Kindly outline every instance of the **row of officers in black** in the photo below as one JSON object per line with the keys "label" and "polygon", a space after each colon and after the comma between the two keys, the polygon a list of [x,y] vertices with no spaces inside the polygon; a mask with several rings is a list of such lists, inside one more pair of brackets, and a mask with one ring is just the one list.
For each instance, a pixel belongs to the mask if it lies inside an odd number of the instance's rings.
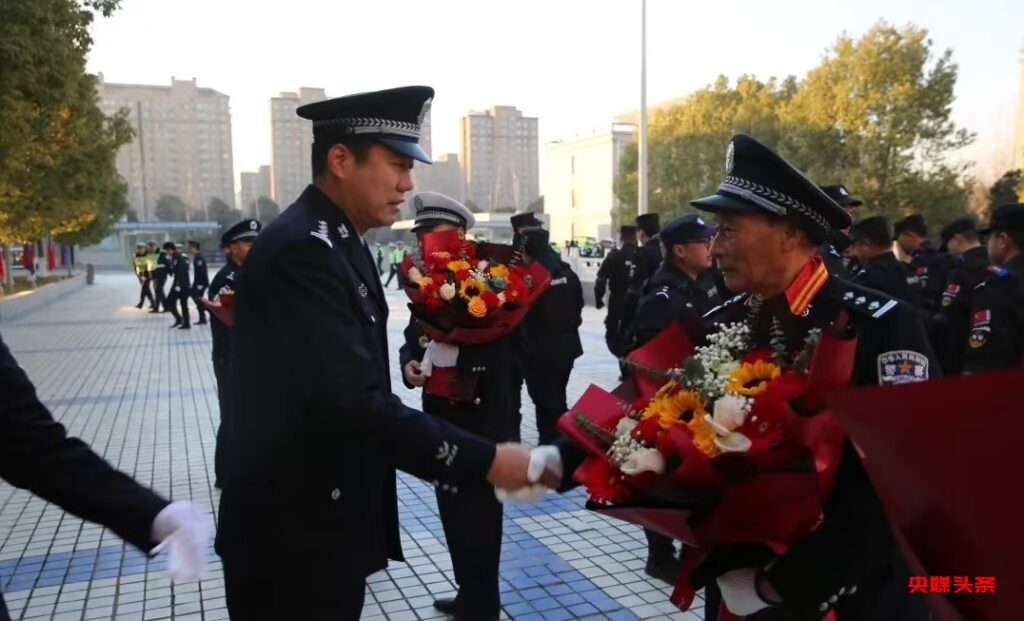
{"label": "row of officers in black", "polygon": [[[1024,348],[1024,204],[1007,204],[994,210],[988,227],[980,228],[972,217],[959,218],[942,227],[939,247],[930,242],[925,217],[914,213],[891,224],[886,216],[872,216],[857,220],[849,229],[833,231],[818,250],[830,273],[870,288],[912,305],[919,311],[945,375],[1020,366]],[[672,321],[698,318],[731,296],[707,249],[716,230],[695,214],[682,215],[660,229],[657,213],[638,216],[635,226],[621,226],[620,245],[603,260],[594,286],[598,307],[602,308],[607,290],[606,342],[610,351],[620,358],[649,340]],[[862,204],[841,185],[821,187],[835,202],[851,213]],[[897,258],[894,244],[907,261]]]}
{"label": "row of officers in black", "polygon": [[197,325],[207,324],[207,313],[201,301],[210,284],[206,259],[201,252],[201,244],[197,241],[188,241],[188,255],[181,245],[167,240],[160,248],[154,240],[147,243],[138,243],[133,258],[133,269],[140,285],[140,296],[135,308],[142,309],[148,300],[150,313],[169,312],[175,319],[170,327],[186,330],[191,328],[191,317],[188,303],[190,299],[196,307],[199,317]]}

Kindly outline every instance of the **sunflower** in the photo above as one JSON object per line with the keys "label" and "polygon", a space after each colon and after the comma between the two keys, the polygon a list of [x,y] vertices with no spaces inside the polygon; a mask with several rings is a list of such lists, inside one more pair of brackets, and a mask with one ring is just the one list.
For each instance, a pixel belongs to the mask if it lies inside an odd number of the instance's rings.
{"label": "sunflower", "polygon": [[482,282],[468,277],[467,279],[463,280],[460,287],[460,296],[467,300],[480,295],[486,288]]}
{"label": "sunflower", "polygon": [[662,387],[654,396],[642,415],[643,419],[657,417],[660,427],[665,430],[681,421],[688,421],[698,416],[703,416],[705,405],[697,393],[691,390],[682,389],[674,380]]}
{"label": "sunflower", "polygon": [[716,434],[713,428],[708,424],[705,413],[702,411],[695,414],[691,421],[687,425],[690,430],[693,434],[692,441],[695,447],[703,453],[709,456],[713,456],[719,453],[719,449],[715,443]]}
{"label": "sunflower", "polygon": [[507,280],[509,275],[509,270],[504,265],[498,264],[491,264],[488,271],[491,276],[494,277],[502,278]]}
{"label": "sunflower", "polygon": [[469,270],[471,267],[467,261],[463,260],[456,260],[448,262],[446,268],[453,272],[457,272],[461,270]]}
{"label": "sunflower", "polygon": [[754,397],[765,391],[769,382],[781,374],[780,368],[772,363],[762,360],[751,363],[745,363],[731,373],[726,384],[726,392],[733,393],[749,397]]}

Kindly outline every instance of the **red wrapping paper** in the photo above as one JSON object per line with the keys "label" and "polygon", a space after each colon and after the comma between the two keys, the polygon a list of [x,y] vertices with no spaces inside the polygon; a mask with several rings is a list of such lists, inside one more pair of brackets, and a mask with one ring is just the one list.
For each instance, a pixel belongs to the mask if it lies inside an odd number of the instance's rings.
{"label": "red wrapping paper", "polygon": [[888,515],[904,545],[912,576],[939,576],[996,577],[996,593],[926,595],[938,621],[990,621],[1020,618],[1024,605],[1024,536],[1020,533],[1024,515],[1017,497],[1020,467],[1016,462],[1017,442],[1024,434],[1020,389],[1024,382],[1024,371],[1005,372],[957,377],[921,383],[857,390],[832,398],[832,409],[854,443]]}
{"label": "red wrapping paper", "polygon": [[228,327],[233,327],[233,312],[234,294],[229,294],[225,293],[217,296],[217,303],[203,298],[201,302],[210,312]]}
{"label": "red wrapping paper", "polygon": [[[688,610],[696,594],[688,579],[717,545],[732,543],[760,543],[783,555],[791,543],[810,534],[821,523],[824,505],[840,460],[845,437],[835,418],[826,411],[805,417],[788,407],[785,416],[788,442],[777,451],[754,454],[728,454],[711,458],[695,448],[688,433],[677,425],[661,436],[659,447],[670,463],[679,464],[670,476],[675,489],[683,493],[673,494],[666,509],[664,499],[642,498],[633,504],[611,505],[589,502],[588,509],[649,528],[699,549],[687,553],[671,601],[682,610]],[[581,414],[593,425],[611,434],[630,408],[629,402],[592,385],[558,422],[558,429],[586,452],[587,458],[575,475],[579,481],[581,470],[606,457],[606,447],[581,426],[576,415]],[[814,410],[825,404],[825,397],[849,385],[857,341],[823,331],[809,366],[808,387],[800,404]],[[679,366],[693,350],[692,342],[679,324],[673,324],[629,358],[660,371]],[[636,389],[644,396],[650,396],[666,382],[663,378],[657,385],[652,387],[637,382]],[[782,467],[802,459],[809,466],[803,471],[781,471]]]}

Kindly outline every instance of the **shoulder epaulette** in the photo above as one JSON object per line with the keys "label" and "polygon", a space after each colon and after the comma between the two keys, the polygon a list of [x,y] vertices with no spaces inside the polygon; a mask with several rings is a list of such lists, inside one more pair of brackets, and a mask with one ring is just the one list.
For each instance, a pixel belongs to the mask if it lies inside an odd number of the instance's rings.
{"label": "shoulder epaulette", "polygon": [[846,287],[840,295],[840,302],[846,308],[856,312],[876,319],[884,316],[898,305],[898,300],[878,291],[865,287],[856,286],[845,282]]}
{"label": "shoulder epaulette", "polygon": [[739,303],[744,303],[750,296],[750,294],[743,293],[745,294],[740,294],[711,309],[704,314],[702,318],[706,318],[721,310]]}

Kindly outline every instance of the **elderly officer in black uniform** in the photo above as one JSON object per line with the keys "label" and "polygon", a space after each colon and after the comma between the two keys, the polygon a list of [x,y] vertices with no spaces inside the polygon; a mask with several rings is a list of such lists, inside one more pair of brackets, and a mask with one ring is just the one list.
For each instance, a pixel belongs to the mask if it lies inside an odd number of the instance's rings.
{"label": "elderly officer in black uniform", "polygon": [[960,374],[963,369],[964,346],[969,332],[971,303],[975,289],[989,274],[988,268],[990,264],[987,248],[981,245],[975,220],[970,217],[962,217],[948,224],[941,231],[942,250],[947,250],[952,258],[952,264],[942,293],[939,312],[934,319],[936,327],[933,331],[935,349],[942,365],[944,375]]}
{"label": "elderly officer in black uniform", "polygon": [[[205,568],[207,547],[213,532],[213,523],[209,514],[190,502],[169,502],[111,466],[79,439],[68,436],[65,429],[38,399],[35,388],[6,345],[0,339],[0,478],[13,486],[26,490],[78,517],[105,526],[129,543],[148,553],[165,540],[169,558],[169,566],[176,571],[172,578],[195,579]],[[10,616],[0,595],[0,621],[10,621]]]}
{"label": "elderly officer in black uniform", "polygon": [[[858,337],[853,385],[884,385],[925,381],[940,374],[917,311],[906,304],[877,291],[831,276],[816,251],[830,230],[850,226],[850,216],[793,166],[752,138],[741,134],[734,136],[727,149],[726,176],[715,195],[694,201],[693,206],[716,214],[718,230],[710,251],[718,258],[729,289],[745,292],[704,317],[708,324],[750,321],[755,348],[769,348],[772,324],[778,322],[786,336],[786,346],[792,353],[800,349],[810,328],[844,327]],[[709,559],[699,568],[694,581],[720,587],[722,600],[731,612],[752,619],[820,619],[833,608],[840,620],[926,620],[930,616],[923,600],[908,593],[906,567],[882,508],[853,446],[847,444],[819,527],[812,535],[794,545],[786,555],[775,557],[762,546],[737,546]],[[581,453],[560,443],[558,447],[537,447],[532,454],[531,476],[548,470],[570,474]],[[706,618],[716,619],[715,588],[708,588]]]}
{"label": "elderly officer in black uniform", "polygon": [[[208,299],[217,303],[220,295],[237,294],[239,271],[261,227],[261,223],[254,219],[244,219],[231,227],[221,236],[221,248],[226,249],[226,263],[215,275],[207,292]],[[230,346],[230,328],[215,315],[211,315],[212,351],[212,361],[216,380],[220,417],[215,450],[215,486],[220,488],[224,470],[225,455],[223,434],[225,430],[224,420],[230,413],[228,402],[230,392],[227,387]]]}
{"label": "elderly officer in black uniform", "polygon": [[[852,258],[845,254],[851,242],[849,235],[850,229],[835,229],[829,232],[824,243],[819,247],[818,254],[823,258],[830,273],[846,277],[855,272]],[[852,196],[843,184],[820,186],[826,195],[853,217],[853,212],[855,208],[862,206],[862,201]]]}
{"label": "elderly officer in black uniform", "polygon": [[989,269],[990,275],[974,290],[970,318],[971,324],[964,357],[964,372],[971,373],[1024,366],[1024,203],[1002,205],[993,211],[988,227],[979,233],[988,236],[988,253],[993,265]]}
{"label": "elderly officer in black uniform", "polygon": [[579,331],[582,322],[583,294],[579,278],[549,245],[549,231],[536,228],[523,231],[523,257],[527,266],[535,260],[545,267],[552,277],[549,288],[539,296],[523,321],[522,327],[526,348],[522,362],[527,390],[535,406],[537,430],[540,444],[552,443],[559,435],[556,429],[557,420],[567,409],[567,387],[575,360],[583,354]]}
{"label": "elderly officer in black uniform", "polygon": [[941,305],[941,295],[950,265],[949,256],[933,245],[928,238],[928,230],[924,216],[920,214],[912,214],[894,222],[894,239],[906,255],[910,257],[910,262],[906,264],[908,284],[911,290],[911,301],[932,316],[937,313]]}
{"label": "elderly officer in black uniform", "polygon": [[[633,325],[629,329],[630,349],[640,347],[656,336],[673,321],[695,321],[721,302],[711,270],[711,256],[709,248],[714,229],[699,214],[686,214],[669,221],[661,231],[660,237],[665,257],[658,269],[645,285]],[[648,545],[648,555],[644,571],[649,575],[674,585],[680,567],[674,546],[670,538],[645,528]]]}
{"label": "elderly officer in black uniform", "polygon": [[636,269],[637,241],[637,231],[635,226],[623,225],[620,229],[620,247],[611,250],[601,263],[594,286],[596,308],[601,309],[604,305],[604,298],[607,287],[608,295],[608,309],[605,321],[605,338],[609,351],[614,355],[621,358],[626,352],[622,329],[619,324],[628,285],[633,278]]}
{"label": "elderly officer in black uniform", "polygon": [[197,308],[199,319],[195,324],[202,325],[207,323],[205,307],[201,303],[202,297],[209,285],[209,280],[207,264],[205,258],[202,254],[200,249],[201,245],[199,241],[188,241],[189,253],[192,257],[193,275],[193,279],[190,291],[190,296]]}
{"label": "elderly officer in black uniform", "polygon": [[227,604],[233,619],[359,619],[368,575],[386,567],[389,559],[401,560],[395,469],[402,468],[424,479],[461,487],[488,479],[501,487],[517,488],[525,484],[528,451],[520,445],[499,445],[404,405],[391,391],[387,336],[388,304],[363,235],[371,228],[393,224],[412,184],[412,161],[430,162],[417,140],[434,90],[427,87],[406,87],[322,101],[299,107],[298,115],[313,122],[313,185],[261,232],[246,259],[235,305],[229,368],[230,410],[225,437],[227,452],[216,547],[223,562]]}
{"label": "elderly officer in black uniform", "polygon": [[850,230],[851,243],[847,251],[855,257],[860,268],[851,280],[856,283],[880,291],[903,301],[910,301],[910,291],[907,283],[905,266],[897,259],[892,249],[892,236],[888,219],[883,216],[872,216],[856,222]]}
{"label": "elderly officer in black uniform", "polygon": [[[511,375],[512,337],[507,335],[487,344],[455,347],[429,341],[417,319],[412,316],[405,332],[405,342],[400,351],[400,362],[406,387],[423,386],[429,374],[421,365],[428,348],[441,348],[456,353],[455,365],[459,383],[473,387],[453,399],[423,392],[423,410],[495,442],[505,442],[515,437],[513,426],[516,421],[511,405],[512,379]],[[493,488],[482,481],[461,486],[442,484],[436,490],[439,511],[458,589],[457,597],[437,599],[435,608],[458,619],[483,621],[500,618],[499,573],[503,513],[502,506],[495,497]],[[475,218],[465,206],[451,198],[435,192],[420,192],[411,199],[416,213],[413,232],[418,234],[456,229],[463,231],[473,226]]]}
{"label": "elderly officer in black uniform", "polygon": [[[190,329],[190,318],[187,300],[190,287],[189,280],[189,266],[188,259],[180,253],[173,242],[166,242],[163,246],[164,255],[167,259],[168,271],[171,277],[171,290],[165,302],[165,307],[175,319],[170,328]],[[176,308],[180,300],[181,312]]]}

